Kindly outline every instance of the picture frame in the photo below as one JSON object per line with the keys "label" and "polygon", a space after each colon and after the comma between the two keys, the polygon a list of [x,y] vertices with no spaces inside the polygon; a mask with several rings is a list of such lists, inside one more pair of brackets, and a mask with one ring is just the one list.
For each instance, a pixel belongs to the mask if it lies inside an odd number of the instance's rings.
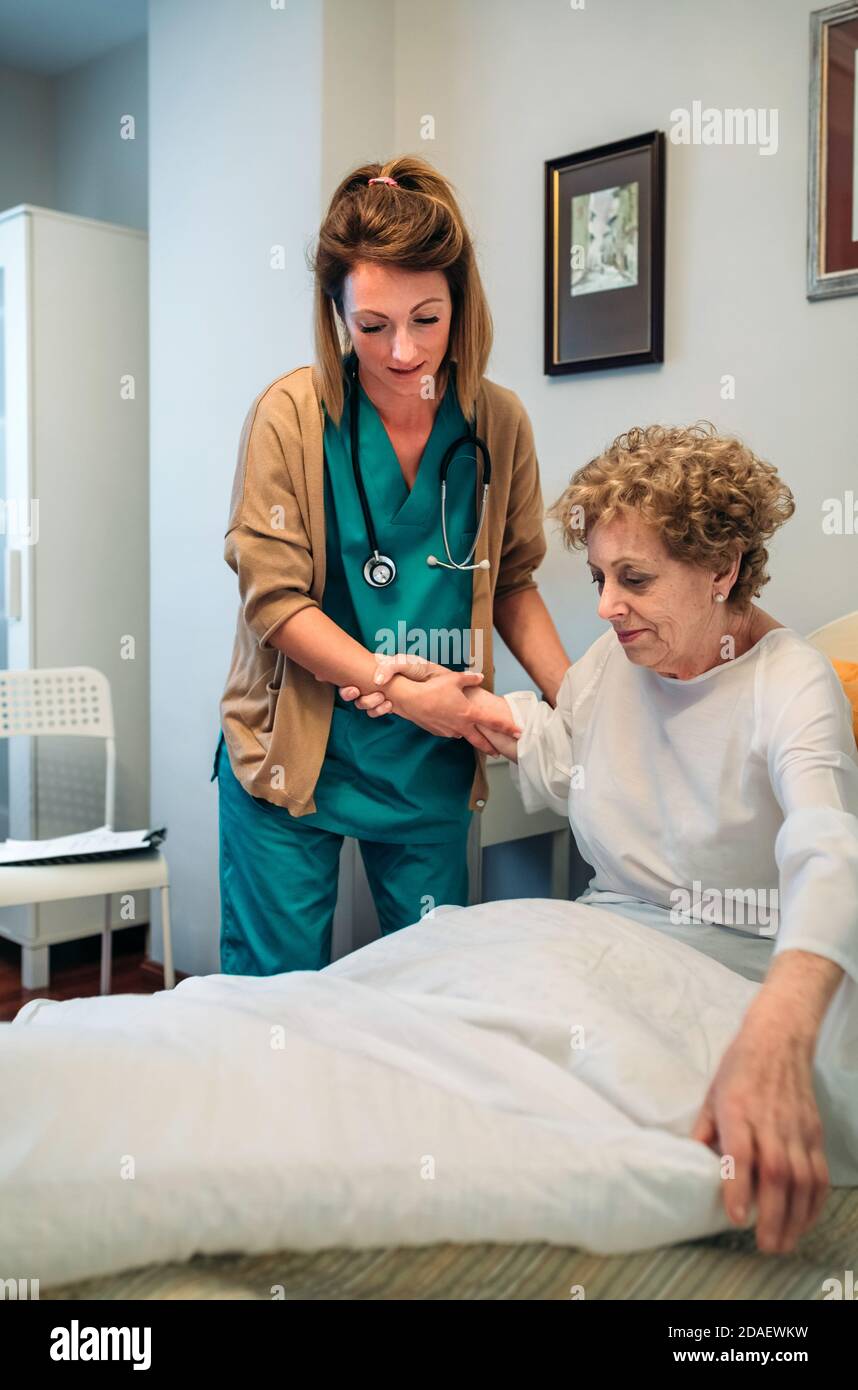
{"label": "picture frame", "polygon": [[551,376],[663,362],[666,168],[664,132],[652,132],[545,161],[545,298],[544,373]]}
{"label": "picture frame", "polygon": [[810,14],[811,58],[809,116],[807,299],[816,300],[858,293],[858,0],[846,0]]}

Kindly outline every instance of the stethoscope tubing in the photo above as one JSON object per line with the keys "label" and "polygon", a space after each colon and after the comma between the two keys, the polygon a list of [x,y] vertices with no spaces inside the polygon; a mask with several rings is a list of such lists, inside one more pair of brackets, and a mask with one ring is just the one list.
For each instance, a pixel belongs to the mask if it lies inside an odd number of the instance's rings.
{"label": "stethoscope tubing", "polygon": [[[441,502],[441,522],[443,543],[449,566],[437,561],[431,562],[458,570],[472,568],[470,561],[475,552],[484,523],[491,477],[491,456],[486,442],[473,430],[453,441],[445,452],[439,471]],[[474,541],[468,553],[462,561],[456,562],[453,558],[448,541],[446,512],[447,475],[456,453],[462,444],[470,444],[475,450],[475,468],[477,464],[476,450],[479,449],[482,459],[482,494]],[[350,449],[353,472],[372,555],[364,566],[364,575],[371,587],[385,587],[395,576],[395,565],[386,557],[381,556],[363,479],[359,456],[359,411],[360,405],[359,364],[356,355],[351,369],[352,397],[350,404]],[[373,564],[387,563],[394,572],[384,585],[377,585],[369,577]]]}

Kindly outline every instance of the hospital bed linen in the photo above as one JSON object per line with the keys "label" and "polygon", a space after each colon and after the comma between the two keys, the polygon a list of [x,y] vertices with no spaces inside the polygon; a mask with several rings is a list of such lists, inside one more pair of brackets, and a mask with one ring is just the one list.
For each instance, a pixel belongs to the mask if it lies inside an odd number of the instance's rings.
{"label": "hospital bed linen", "polygon": [[[714,1071],[759,986],[691,948],[621,916],[575,903],[532,899],[444,909],[317,972],[294,972],[271,977],[198,976],[155,995],[30,1002],[0,1033],[0,1255],[4,1272],[51,1284],[204,1253],[430,1244],[441,1241],[550,1242],[606,1254],[642,1250],[726,1230],[717,1154],[687,1137]],[[833,1182],[858,1185],[858,1040],[852,1015],[831,1007],[817,1054],[818,1088]]]}

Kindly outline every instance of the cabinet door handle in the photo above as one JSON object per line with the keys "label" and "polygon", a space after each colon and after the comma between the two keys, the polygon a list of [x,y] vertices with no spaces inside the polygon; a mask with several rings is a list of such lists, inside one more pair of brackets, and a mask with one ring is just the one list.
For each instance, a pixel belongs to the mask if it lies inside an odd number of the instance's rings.
{"label": "cabinet door handle", "polygon": [[19,549],[7,547],[6,554],[7,558],[6,571],[6,592],[7,598],[5,620],[21,621],[22,613],[22,555]]}

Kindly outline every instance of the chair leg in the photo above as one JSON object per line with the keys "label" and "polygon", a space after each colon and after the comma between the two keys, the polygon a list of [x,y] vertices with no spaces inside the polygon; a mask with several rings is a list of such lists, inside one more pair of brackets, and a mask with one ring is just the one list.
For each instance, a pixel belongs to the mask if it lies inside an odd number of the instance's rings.
{"label": "chair leg", "polygon": [[21,955],[21,985],[24,990],[46,989],[49,985],[49,946],[33,947],[22,944]]}
{"label": "chair leg", "polygon": [[112,937],[111,894],[106,894],[105,899],[105,916],[102,934],[100,983],[100,992],[103,996],[111,992]]}
{"label": "chair leg", "polygon": [[161,916],[164,968],[164,976],[165,988],[172,989],[175,985],[175,976],[173,962],[170,922],[169,885],[163,885],[160,890],[161,898]]}

